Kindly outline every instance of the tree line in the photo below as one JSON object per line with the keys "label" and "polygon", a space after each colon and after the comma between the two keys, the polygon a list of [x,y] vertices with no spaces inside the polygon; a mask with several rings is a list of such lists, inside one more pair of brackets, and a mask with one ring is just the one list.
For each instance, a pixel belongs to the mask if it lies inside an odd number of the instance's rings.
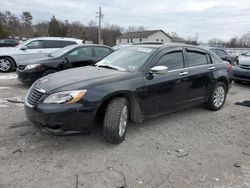
{"label": "tree line", "polygon": [[[85,41],[93,41],[94,43],[98,43],[98,27],[96,22],[91,21],[86,25],[79,22],[71,22],[71,23],[67,20],[63,21],[53,16],[50,21],[42,21],[36,24],[32,24],[33,18],[31,12],[23,11],[21,15],[17,16],[9,11],[0,12],[0,38],[5,38],[9,36],[19,36],[27,38],[37,37],[41,36],[62,37],[72,37],[81,39]],[[111,24],[110,26],[109,24],[102,27],[102,35],[103,43],[110,46],[115,46],[115,38],[123,33],[127,32],[144,31],[148,28],[144,26],[130,26],[127,28],[122,27],[118,25]],[[250,47],[250,31],[240,37],[234,37],[227,41],[216,38],[209,40],[208,43],[212,45],[221,45],[225,47]],[[174,32],[168,33],[172,38],[176,42],[181,42],[189,44],[198,45],[199,43],[199,35],[197,32],[194,37],[189,37],[185,39]]]}

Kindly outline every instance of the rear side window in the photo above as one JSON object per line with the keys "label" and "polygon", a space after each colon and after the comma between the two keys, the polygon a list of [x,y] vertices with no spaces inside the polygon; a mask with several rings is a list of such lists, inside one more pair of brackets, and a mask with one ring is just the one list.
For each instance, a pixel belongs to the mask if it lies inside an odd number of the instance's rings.
{"label": "rear side window", "polygon": [[201,65],[205,65],[208,64],[207,55],[205,53],[195,52],[187,52],[188,64],[189,67],[197,66]]}
{"label": "rear side window", "polygon": [[157,66],[167,66],[169,71],[170,70],[180,69],[184,67],[183,56],[182,52],[173,52],[168,54],[167,54],[163,56],[162,57],[158,62],[156,65]]}
{"label": "rear side window", "polygon": [[51,40],[48,40],[44,41],[44,48],[61,48],[71,45],[76,44],[76,42],[70,41],[59,41]]}
{"label": "rear side window", "polygon": [[99,47],[94,47],[95,57],[97,57],[102,58],[106,56],[112,52],[109,48]]}

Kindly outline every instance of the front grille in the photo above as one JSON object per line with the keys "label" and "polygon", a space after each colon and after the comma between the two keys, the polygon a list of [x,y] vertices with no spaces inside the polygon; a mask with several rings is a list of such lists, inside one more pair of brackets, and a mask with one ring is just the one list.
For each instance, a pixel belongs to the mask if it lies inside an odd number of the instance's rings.
{"label": "front grille", "polygon": [[241,75],[237,74],[234,74],[234,76],[239,78],[246,79],[250,79],[250,76]]}
{"label": "front grille", "polygon": [[246,69],[250,69],[250,65],[239,65],[240,68]]}
{"label": "front grille", "polygon": [[26,66],[24,65],[19,65],[18,68],[20,70],[24,70]]}
{"label": "front grille", "polygon": [[44,94],[45,93],[41,90],[35,88],[31,88],[31,89],[28,95],[27,100],[28,103],[33,106],[36,105],[41,98]]}

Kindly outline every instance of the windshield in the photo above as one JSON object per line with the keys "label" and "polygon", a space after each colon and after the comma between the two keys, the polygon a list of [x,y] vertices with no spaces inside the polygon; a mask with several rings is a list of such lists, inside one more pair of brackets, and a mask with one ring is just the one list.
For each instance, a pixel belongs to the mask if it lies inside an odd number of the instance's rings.
{"label": "windshield", "polygon": [[96,66],[111,67],[115,67],[118,69],[116,70],[133,71],[138,71],[143,65],[147,60],[153,53],[156,49],[152,48],[144,47],[128,47],[126,48],[122,48],[114,52],[96,64]]}
{"label": "windshield", "polygon": [[59,57],[63,55],[76,47],[76,45],[69,45],[71,46],[67,46],[58,50],[57,50],[54,52],[48,55],[51,57]]}
{"label": "windshield", "polygon": [[24,46],[32,41],[34,39],[30,39],[28,40],[27,40],[23,42],[22,42],[18,45],[14,47],[17,48]]}
{"label": "windshield", "polygon": [[246,56],[250,56],[250,51],[244,54],[242,55]]}

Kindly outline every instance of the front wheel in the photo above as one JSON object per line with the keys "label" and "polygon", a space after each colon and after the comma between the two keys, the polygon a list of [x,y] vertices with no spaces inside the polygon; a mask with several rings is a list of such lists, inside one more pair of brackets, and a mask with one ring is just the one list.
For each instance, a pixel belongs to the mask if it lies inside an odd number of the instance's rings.
{"label": "front wheel", "polygon": [[14,61],[10,58],[6,57],[2,57],[1,59],[0,57],[0,71],[3,72],[9,72],[13,71],[13,70],[15,66],[15,65]]}
{"label": "front wheel", "polygon": [[115,98],[109,103],[105,114],[103,128],[103,134],[107,141],[113,143],[117,144],[121,143],[124,139],[127,131],[127,126],[129,118],[129,107],[127,99],[123,98]]}
{"label": "front wheel", "polygon": [[226,99],[226,95],[227,93],[225,84],[222,82],[217,82],[213,88],[211,93],[210,94],[209,99],[206,104],[206,107],[211,110],[216,111],[221,109],[224,104]]}

